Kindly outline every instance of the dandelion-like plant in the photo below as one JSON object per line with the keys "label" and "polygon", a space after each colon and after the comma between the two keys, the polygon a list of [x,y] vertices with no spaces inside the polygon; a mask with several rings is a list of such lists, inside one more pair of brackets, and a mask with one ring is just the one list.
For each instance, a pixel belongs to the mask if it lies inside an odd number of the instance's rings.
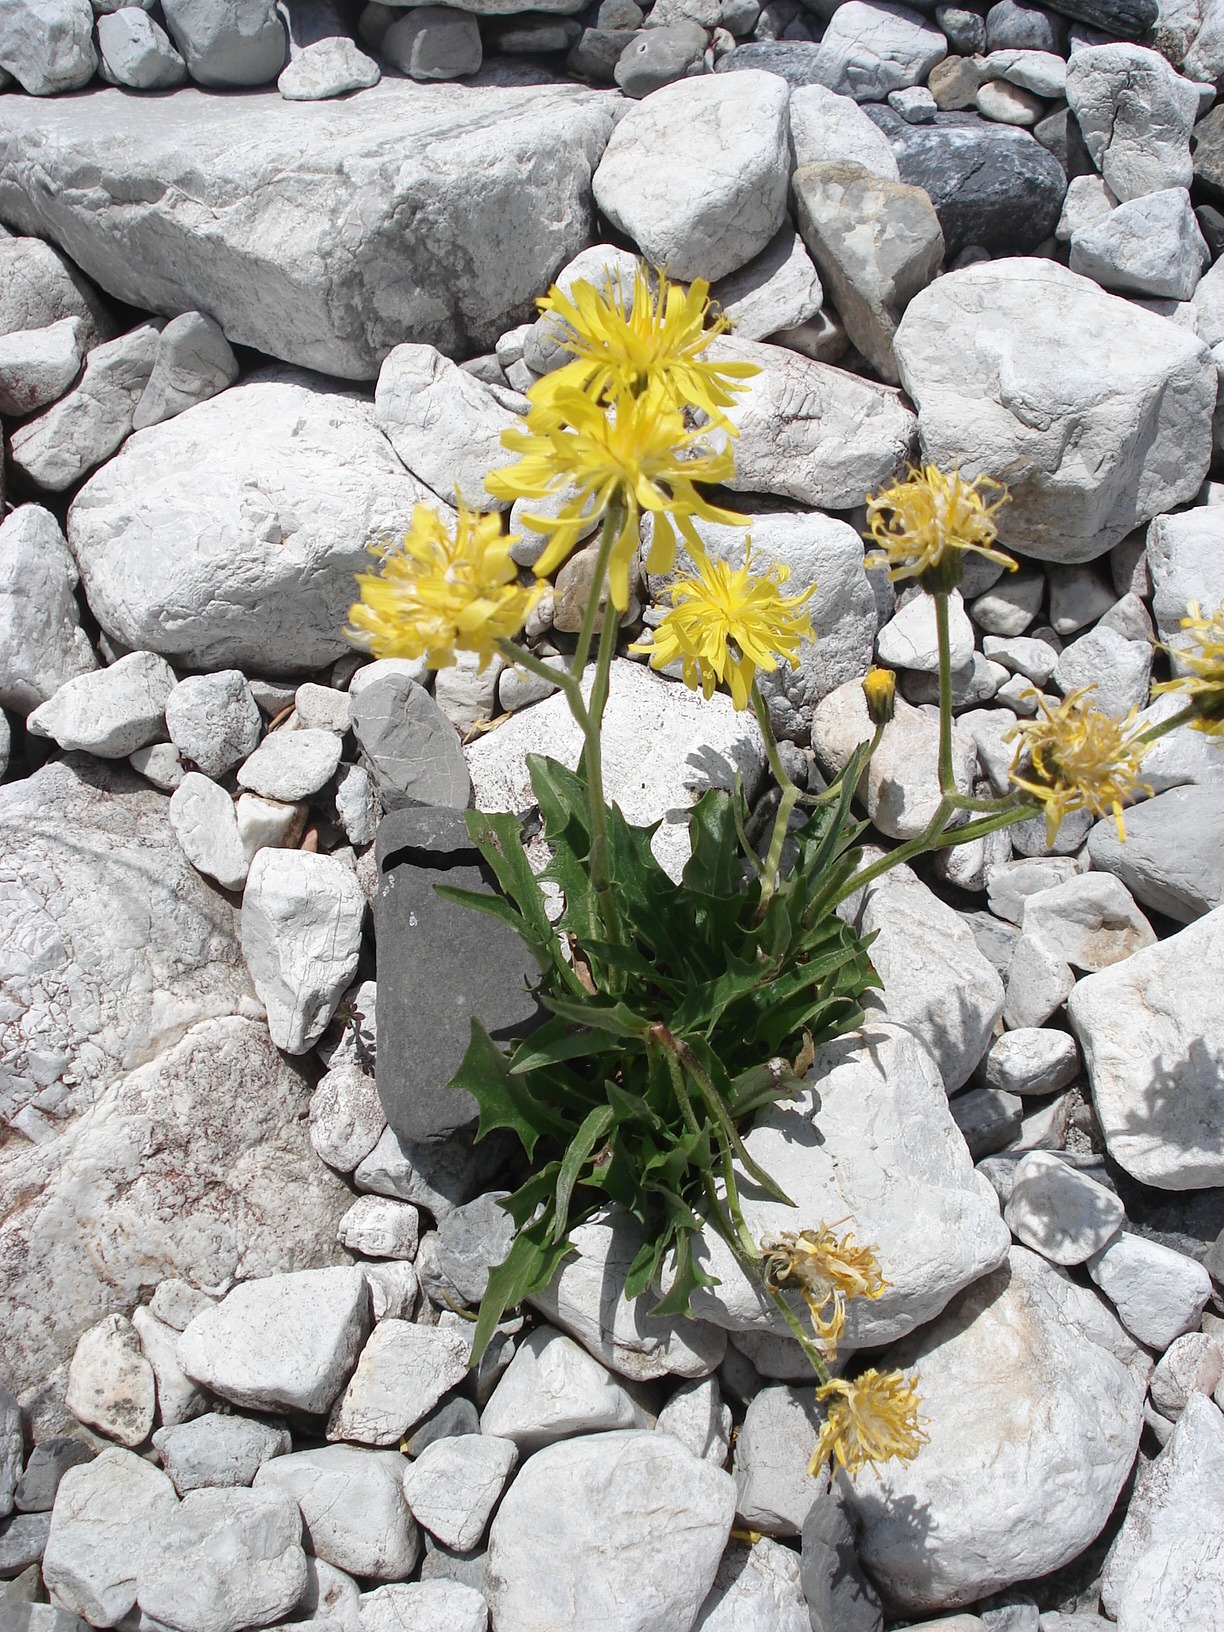
{"label": "dandelion-like plant", "polygon": [[789,577],[789,567],[778,564],[753,577],[750,543],[742,566],[735,568],[689,545],[698,572],[681,577],[670,589],[673,604],[654,633],[654,641],[631,649],[649,653],[651,665],[657,669],[679,660],[685,685],[694,691],[699,685],[708,700],[719,682],[728,686],[735,710],[748,709],[756,671],[774,672],[781,660],[796,669],[801,640],[812,637],[810,615],[805,609],[816,585],[792,597],[781,592]]}
{"label": "dandelion-like plant", "polygon": [[713,423],[727,428],[725,411],[757,370],[751,363],[711,360],[704,355],[715,338],[728,327],[726,319],[711,312],[708,283],[698,278],[687,289],[658,275],[653,280],[645,266],[638,262],[630,289],[616,276],[605,288],[579,280],[568,294],[556,287],[538,302],[540,310],[562,324],[560,342],[575,360],[546,376],[533,387],[532,404],[548,413],[557,397],[575,388],[602,402],[622,394],[639,395],[654,387],[677,409],[698,409]]}
{"label": "dandelion-like plant", "polygon": [[350,638],[379,658],[424,659],[433,670],[454,665],[456,650],[477,653],[483,670],[497,651],[499,641],[517,636],[544,586],[519,586],[517,569],[509,554],[513,538],[503,534],[500,516],[474,512],[461,503],[451,527],[427,504],[415,505],[409,527],[401,543],[382,546],[374,552],[380,561],[378,570],[357,576],[360,598],[350,609]]}
{"label": "dandelion-like plant", "polygon": [[878,666],[872,666],[862,680],[861,685],[869,717],[874,727],[881,727],[890,723],[895,714],[896,678],[894,671]]}
{"label": "dandelion-like plant", "polygon": [[830,1358],[844,1330],[846,1301],[860,1297],[876,1300],[890,1285],[883,1277],[873,1248],[856,1245],[853,1232],[839,1238],[831,1227],[821,1224],[819,1228],[766,1236],[760,1243],[764,1278],[767,1288],[774,1292],[797,1290],[807,1304],[818,1347]]}
{"label": "dandelion-like plant", "polygon": [[1201,732],[1224,739],[1224,602],[1208,617],[1203,617],[1199,603],[1189,603],[1186,616],[1180,620],[1180,628],[1188,638],[1177,646],[1166,648],[1187,671],[1151,687],[1153,695],[1168,694],[1182,698],[1193,711],[1192,726]]}
{"label": "dandelion-like plant", "polygon": [[1085,685],[1070,692],[1054,707],[1034,690],[1024,694],[1036,698],[1038,713],[1035,719],[1020,721],[1007,735],[1018,744],[1009,780],[1044,809],[1048,843],[1052,846],[1063,819],[1074,811],[1087,810],[1100,818],[1112,813],[1121,839],[1126,839],[1123,806],[1137,797],[1151,795],[1153,789],[1141,779],[1141,765],[1147,746],[1133,708],[1125,719],[1116,720],[1087,699],[1095,687]]}
{"label": "dandelion-like plant", "polygon": [[907,1378],[899,1371],[883,1372],[871,1368],[852,1381],[835,1377],[815,1390],[818,1402],[830,1402],[808,1470],[813,1476],[829,1456],[853,1478],[862,1469],[892,1459],[912,1461],[929,1438],[921,1425],[915,1377]]}
{"label": "dandelion-like plant", "polygon": [[1016,570],[1016,561],[994,546],[998,535],[995,514],[1008,499],[1007,487],[983,475],[968,482],[955,470],[947,474],[934,464],[910,468],[905,479],[891,484],[867,500],[868,536],[879,552],[867,558],[867,567],[886,568],[892,582],[915,577],[928,593],[946,593],[960,584],[965,553],[975,553],[1009,570]]}

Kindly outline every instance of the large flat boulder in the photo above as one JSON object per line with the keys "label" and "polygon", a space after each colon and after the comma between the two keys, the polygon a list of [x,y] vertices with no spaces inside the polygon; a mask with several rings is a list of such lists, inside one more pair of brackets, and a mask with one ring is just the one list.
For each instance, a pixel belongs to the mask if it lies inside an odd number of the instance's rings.
{"label": "large flat boulder", "polygon": [[143,310],[172,315],[195,308],[216,318],[229,340],[340,378],[373,379],[389,350],[403,341],[430,342],[449,355],[489,348],[500,333],[525,317],[556,271],[591,240],[591,176],[612,128],[608,97],[576,87],[462,86],[388,79],[345,100],[303,104],[285,100],[273,89],[240,96],[210,96],[192,87],[145,100],[108,87],[81,97],[37,102],[13,95],[0,103],[0,216],[22,231],[53,239],[110,294]]}

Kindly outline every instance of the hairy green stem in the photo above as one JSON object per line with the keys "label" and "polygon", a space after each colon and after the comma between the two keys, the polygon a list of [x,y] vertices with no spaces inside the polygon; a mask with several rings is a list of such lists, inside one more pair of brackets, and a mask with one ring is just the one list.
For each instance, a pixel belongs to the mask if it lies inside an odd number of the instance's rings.
{"label": "hairy green stem", "polygon": [[1145,744],[1150,744],[1180,726],[1194,721],[1200,717],[1197,709],[1192,703],[1164,721],[1155,723],[1147,727],[1141,734],[1138,740]]}
{"label": "hairy green stem", "polygon": [[946,592],[936,592],[934,596],[939,668],[939,747],[938,770],[940,791],[945,799],[956,799],[960,794],[955,782],[952,755],[952,691],[948,596]]}
{"label": "hairy green stem", "polygon": [[605,515],[599,549],[592,577],[589,596],[585,607],[575,650],[571,661],[570,672],[576,682],[580,683],[589,655],[599,611],[600,598],[607,576],[608,565],[614,543],[624,525],[625,513],[621,505],[614,502]]}
{"label": "hairy green stem", "polygon": [[789,820],[797,802],[800,790],[789,779],[783,787],[768,849],[764,863],[759,904],[755,915],[758,923],[762,920],[780,881],[780,869],[782,852],[789,825]]}

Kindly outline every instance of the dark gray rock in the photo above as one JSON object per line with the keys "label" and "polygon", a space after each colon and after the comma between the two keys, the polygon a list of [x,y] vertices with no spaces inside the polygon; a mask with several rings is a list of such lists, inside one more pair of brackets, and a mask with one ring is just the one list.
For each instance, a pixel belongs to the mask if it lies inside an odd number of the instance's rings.
{"label": "dark gray rock", "polygon": [[510,1215],[498,1204],[506,1191],[484,1193],[453,1212],[440,1222],[436,1235],[429,1237],[430,1251],[418,1259],[417,1266],[425,1292],[439,1308],[453,1302],[475,1307],[484,1295],[490,1269],[504,1260],[513,1241],[514,1227]]}
{"label": "dark gray rock", "polygon": [[413,1430],[406,1440],[404,1447],[407,1456],[415,1458],[429,1445],[441,1439],[480,1433],[479,1414],[473,1402],[462,1395],[450,1395],[442,1400]]}
{"label": "dark gray rock", "polygon": [[478,22],[473,15],[449,7],[427,5],[414,8],[394,22],[383,37],[381,52],[385,59],[414,79],[424,81],[451,80],[478,72],[482,63],[482,45]]}
{"label": "dark gray rock", "polygon": [[361,749],[362,759],[373,779],[384,809],[393,810],[416,804],[462,810],[469,802],[471,785],[458,734],[424,687],[402,675],[391,675],[365,686],[351,701],[351,726]]}
{"label": "dark gray rock", "polygon": [[420,1579],[424,1581],[439,1579],[454,1581],[483,1593],[485,1585],[486,1550],[482,1549],[468,1554],[459,1553],[442,1545],[426,1531],[422,1531],[425,1547],[425,1556],[421,1566]]}
{"label": "dark gray rock", "polygon": [[986,23],[981,14],[955,5],[938,5],[935,10],[936,21],[943,30],[955,51],[964,55],[984,54],[986,50]]}
{"label": "dark gray rock", "polygon": [[15,1504],[20,1512],[48,1512],[52,1509],[60,1480],[69,1468],[93,1460],[96,1451],[83,1440],[68,1436],[46,1439],[34,1448],[16,1489]]}
{"label": "dark gray rock", "polygon": [[246,87],[262,85],[276,79],[285,63],[287,48],[286,32],[274,0],[241,0],[236,4],[222,0],[162,0],[167,26],[194,82],[209,87]]}
{"label": "dark gray rock", "polygon": [[1019,1136],[1023,1117],[1023,1099],[999,1089],[977,1088],[957,1095],[950,1100],[949,1108],[975,1162],[1002,1149]]}
{"label": "dark gray rock", "polygon": [[24,1436],[19,1402],[8,1390],[0,1386],[0,1517],[8,1516],[14,1506],[15,1492],[20,1480],[24,1458]]}
{"label": "dark gray rock", "polygon": [[51,1523],[51,1514],[47,1512],[19,1513],[0,1522],[0,1578],[12,1578],[42,1559]]}
{"label": "dark gray rock", "polygon": [[1016,945],[1020,938],[1020,931],[1011,924],[1003,921],[990,912],[979,910],[962,911],[961,916],[972,932],[979,950],[993,965],[1006,985],[1008,973]]}
{"label": "dark gray rock", "polygon": [[1158,10],[1157,0],[1048,0],[1050,9],[1062,15],[1115,37],[1130,40],[1142,40],[1157,22]]}
{"label": "dark gray rock", "polygon": [[[441,898],[433,889],[436,882],[489,893],[495,883],[469,836],[462,814],[454,810],[421,807],[394,813],[381,823],[377,843],[379,886],[374,910],[380,972],[377,1020],[379,1039],[377,1084],[388,1122],[398,1137],[414,1143],[441,1139],[474,1118],[477,1108],[471,1095],[447,1087],[469,1044],[471,1018],[478,1017],[495,1042],[504,1042],[536,1023],[537,1007],[528,990],[539,972],[527,948],[510,929],[486,914]],[[369,694],[393,682],[377,682],[355,699],[353,715]]]}
{"label": "dark gray rock", "polygon": [[1066,50],[1066,25],[1061,18],[1042,8],[1015,0],[998,0],[987,12],[986,21],[987,47],[989,51],[1009,49],[1027,49],[1044,51],[1064,55]]}
{"label": "dark gray rock", "polygon": [[1191,138],[1194,178],[1198,188],[1209,201],[1224,205],[1224,103],[1220,103],[1193,127]]}
{"label": "dark gray rock", "polygon": [[530,17],[524,18],[511,18],[500,21],[490,32],[497,49],[507,55],[544,55],[567,51],[577,43],[583,32],[582,26],[575,19],[567,17]]}
{"label": "dark gray rock", "polygon": [[1079,176],[1096,174],[1095,169],[1083,138],[1078,122],[1067,106],[1063,105],[1051,112],[1033,128],[1033,137],[1055,157],[1069,180]]}
{"label": "dark gray rock", "polygon": [[671,26],[642,30],[624,49],[615,67],[614,79],[626,96],[639,99],[683,77],[703,58],[707,43],[706,31],[694,22],[679,22]]}
{"label": "dark gray rock", "polygon": [[801,1558],[801,1583],[808,1607],[812,1632],[881,1632],[883,1621],[880,1599],[861,1569],[856,1552],[856,1520],[839,1481],[835,1481],[829,1490],[811,1505],[802,1529]]}
{"label": "dark gray rock", "polygon": [[579,39],[570,52],[565,65],[571,74],[602,84],[612,84],[616,66],[622,54],[637,35],[635,29],[613,29],[600,27],[584,29]]}
{"label": "dark gray rock", "polygon": [[758,40],[739,46],[717,62],[715,71],[720,73],[754,69],[773,73],[783,78],[794,88],[815,84],[825,84],[828,77],[827,65],[823,67],[819,45],[801,41],[776,41]]}
{"label": "dark gray rock", "polygon": [[1116,874],[1142,905],[1185,924],[1224,903],[1224,788],[1191,785],[1175,787],[1126,811],[1126,842],[1120,841],[1113,819],[1098,821],[1088,836],[1088,847],[1094,868]]}
{"label": "dark gray rock", "polygon": [[979,245],[993,256],[1028,254],[1053,233],[1066,191],[1068,179],[1056,158],[1026,131],[962,113],[939,113],[930,125],[911,125],[885,105],[866,104],[864,109],[890,140],[903,182],[924,188],[934,204],[945,239],[946,258],[951,263],[967,245]]}

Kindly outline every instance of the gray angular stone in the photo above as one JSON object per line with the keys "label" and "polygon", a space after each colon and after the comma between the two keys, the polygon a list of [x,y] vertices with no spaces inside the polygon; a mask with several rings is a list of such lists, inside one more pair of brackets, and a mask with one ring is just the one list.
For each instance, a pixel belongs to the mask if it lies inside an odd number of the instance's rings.
{"label": "gray angular stone", "polygon": [[451,80],[476,73],[481,67],[483,56],[480,30],[475,19],[464,10],[443,6],[417,6],[396,20],[384,35],[380,49],[386,60],[414,80],[423,81]]}
{"label": "gray angular stone", "polygon": [[1045,579],[1042,573],[1022,570],[1005,574],[994,586],[972,602],[970,609],[973,619],[980,629],[999,636],[1013,637],[1022,635],[1032,622],[1041,604],[1045,588]]}
{"label": "gray angular stone", "polygon": [[405,1453],[411,1458],[417,1457],[429,1446],[440,1440],[456,1437],[478,1435],[480,1431],[478,1411],[472,1401],[460,1394],[452,1393],[444,1398],[405,1439]]}
{"label": "gray angular stone", "polygon": [[[1210,408],[1206,353],[1192,335],[1111,295],[1049,260],[1011,258],[968,267],[939,279],[911,302],[894,341],[903,382],[918,406],[924,456],[949,465],[975,449],[968,471],[1008,469],[1011,502],[999,516],[1001,543],[1042,559],[1075,562],[1095,559],[1143,521],[1194,495],[1205,468]],[[1065,453],[1050,467],[1048,429],[1037,429],[1033,416],[1040,403],[1040,425],[1074,432],[1076,454]]]}
{"label": "gray angular stone", "polygon": [[822,1494],[827,1480],[810,1478],[808,1470],[822,1419],[810,1388],[776,1386],[764,1388],[750,1401],[736,1441],[733,1472],[736,1482],[736,1513],[740,1527],[774,1536],[798,1537],[810,1507]]}
{"label": "gray angular stone", "polygon": [[921,189],[886,180],[844,163],[801,166],[792,178],[800,229],[851,339],[886,382],[900,383],[891,345],[896,326],[910,299],[934,277],[944,257],[944,237],[929,196]]}
{"label": "gray angular stone", "polygon": [[137,1574],[146,1554],[156,1549],[164,1526],[172,1519],[178,1504],[174,1489],[166,1475],[130,1451],[111,1447],[87,1465],[70,1468],[64,1475],[58,1490],[42,1565],[44,1581],[60,1605],[81,1615],[94,1627],[112,1627],[128,1614],[136,1602]]}
{"label": "gray angular stone", "polygon": [[67,317],[43,327],[0,336],[0,412],[16,417],[24,417],[58,400],[78,378],[85,349],[84,323],[80,318]]}
{"label": "gray angular stone", "polygon": [[397,1444],[407,1431],[430,1412],[441,1398],[465,1377],[470,1347],[468,1336],[452,1328],[415,1325],[401,1319],[389,1318],[380,1321],[362,1350],[357,1367],[331,1413],[327,1429],[328,1438],[382,1447]]}
{"label": "gray angular stone", "polygon": [[628,1430],[578,1438],[548,1446],[529,1459],[513,1482],[493,1521],[486,1565],[486,1592],[498,1632],[577,1632],[595,1619],[608,1632],[643,1632],[692,1624],[712,1585],[734,1516],[734,1485],[729,1476],[697,1458],[667,1434]]}
{"label": "gray angular stone", "polygon": [[9,442],[14,466],[38,487],[56,492],[65,490],[115,453],[132,429],[133,416],[150,377],[157,351],[160,320],[154,320],[89,351],[80,383],[45,412],[16,429]]}
{"label": "gray angular stone", "polygon": [[983,1087],[960,1092],[951,1099],[949,1109],[974,1162],[1011,1145],[1022,1134],[1023,1104],[1019,1098],[1001,1089]]}
{"label": "gray angular stone", "polygon": [[242,904],[241,931],[243,954],[256,991],[268,1009],[269,1028],[276,1046],[299,1055],[311,1047],[326,1029],[357,968],[366,900],[353,870],[331,856],[268,848],[260,850],[251,862]]}
{"label": "gray angular stone", "polygon": [[1100,175],[1093,174],[1074,177],[1070,181],[1055,234],[1059,242],[1068,243],[1076,232],[1100,220],[1114,208],[1117,202]]}
{"label": "gray angular stone", "polygon": [[172,1426],[182,1423],[204,1412],[208,1403],[206,1397],[183,1372],[177,1361],[178,1329],[163,1323],[142,1304],[133,1311],[132,1323],[139,1337],[142,1350],[153,1370],[156,1384],[158,1414],[163,1425]]}
{"label": "gray angular stone", "polygon": [[458,494],[477,509],[509,508],[509,502],[492,499],[485,491],[485,478],[492,469],[510,462],[511,457],[501,445],[501,433],[519,424],[519,416],[502,407],[487,387],[428,344],[396,346],[382,363],[375,395],[375,417],[404,465],[450,505]]}
{"label": "gray angular stone", "polygon": [[188,78],[186,65],[163,28],[139,5],[127,5],[100,16],[97,23],[98,72],[110,84],[136,90],[169,90],[181,84]]}
{"label": "gray angular stone", "polygon": [[1037,933],[1022,934],[1015,946],[1007,973],[1007,993],[1003,1013],[1004,1023],[1012,1030],[1039,1027],[1067,1000],[1075,984],[1074,973],[1055,948]]}
{"label": "gray angular stone", "polygon": [[1119,200],[1135,199],[1165,188],[1188,188],[1192,177],[1189,136],[1198,111],[1197,93],[1190,83],[1176,74],[1160,53],[1134,44],[1112,43],[1082,48],[1073,53],[1067,69],[1066,98],[1078,121],[1088,150],[1107,184]]}
{"label": "gray angular stone", "polygon": [[218,1304],[195,1316],[179,1339],[178,1360],[187,1375],[233,1403],[255,1410],[290,1410],[318,1413],[326,1411],[350,1374],[370,1327],[369,1294],[363,1273],[353,1266],[277,1275],[239,1285]]}
{"label": "gray angular stone", "polygon": [[258,708],[241,669],[229,669],[209,674],[187,676],[177,683],[166,702],[165,717],[168,733],[176,748],[206,777],[219,778],[252,753],[259,742],[263,723]]}
{"label": "gray angular stone", "polygon": [[42,329],[74,316],[83,320],[79,338],[84,351],[115,335],[115,323],[100,295],[71,261],[56,248],[38,238],[6,235],[0,242],[0,334],[7,335]]}
{"label": "gray angular stone", "polygon": [[355,90],[368,89],[380,81],[381,71],[377,63],[358,48],[352,40],[340,36],[318,40],[292,51],[291,59],[278,78],[277,87],[282,97],[292,101],[319,101],[341,96]]}
{"label": "gray angular stone", "polygon": [[332,731],[307,728],[293,731],[282,730],[268,734],[237,772],[238,785],[267,798],[289,803],[307,799],[329,781],[338,767],[343,747],[342,737]]}
{"label": "gray angular stone", "polygon": [[[34,1513],[17,1513],[0,1521],[0,1577],[5,1579],[17,1576],[33,1567],[37,1568],[43,1556],[50,1527],[50,1515],[44,1512]],[[4,1604],[4,1599],[0,1596],[0,1604]]]}
{"label": "gray angular stone", "polygon": [[180,1497],[197,1488],[215,1488],[250,1485],[261,1465],[269,1458],[289,1453],[292,1442],[288,1429],[238,1415],[207,1413],[188,1422],[156,1429],[152,1442],[166,1471]]}
{"label": "gray angular stone", "polygon": [[291,1611],[303,1595],[307,1580],[306,1559],[301,1545],[302,1517],[294,1499],[278,1489],[234,1489],[191,1490],[158,1534],[156,1556],[146,1556],[137,1574],[137,1596],[143,1615],[181,1632],[236,1632],[249,1624],[264,1625]]}
{"label": "gray angular stone", "polygon": [[52,1510],[60,1481],[69,1468],[92,1461],[97,1452],[93,1446],[80,1439],[68,1436],[55,1436],[35,1446],[16,1486],[14,1502],[19,1511],[48,1512]]}
{"label": "gray angular stone", "polygon": [[214,396],[235,383],[239,372],[238,362],[218,324],[201,312],[192,311],[173,317],[161,331],[151,375],[133,415],[133,429],[140,430],[173,417],[189,408]]}
{"label": "gray angular stone", "polygon": [[34,735],[53,738],[64,750],[86,750],[102,758],[121,758],[161,736],[164,731],[164,709],[177,679],[168,663],[151,651],[130,652],[109,667],[83,674],[64,682],[53,695],[30,714],[26,726]]}
{"label": "gray angular stone", "polygon": [[1088,845],[1094,868],[1118,876],[1139,902],[1179,922],[1187,923],[1224,904],[1224,788],[1187,786],[1172,788],[1126,812],[1126,842],[1120,840],[1113,820],[1102,820],[1090,831]]}
{"label": "gray angular stone", "polygon": [[249,861],[239,830],[232,797],[219,784],[196,772],[189,772],[171,797],[168,819],[188,859],[197,870],[214,879],[224,890],[239,890],[245,885],[249,869]]}
{"label": "gray angular stone", "polygon": [[709,39],[708,32],[693,21],[679,19],[670,26],[655,26],[637,33],[627,41],[616,62],[612,77],[625,95],[639,101],[673,82],[681,81],[695,72],[702,61]]}
{"label": "gray angular stone", "polygon": [[[891,668],[903,668],[920,674],[936,674],[939,668],[938,641],[933,600],[928,596],[920,594],[906,602],[880,629],[876,644],[876,653],[880,663]],[[960,592],[953,589],[948,598],[950,656],[953,675],[959,674],[974,660],[974,630],[964,610]]]}
{"label": "gray angular stone", "polygon": [[428,1269],[420,1265],[424,1289],[439,1308],[449,1303],[476,1306],[484,1296],[491,1268],[503,1261],[513,1241],[514,1227],[510,1216],[500,1204],[508,1192],[493,1191],[485,1193],[447,1214],[428,1238],[430,1263]]}
{"label": "gray angular stone", "polygon": [[656,1424],[657,1431],[668,1433],[679,1439],[694,1455],[713,1462],[718,1468],[725,1465],[730,1443],[733,1420],[731,1410],[724,1400],[715,1375],[681,1383],[660,1412]]}
{"label": "gray angular stone", "polygon": [[403,1487],[407,1506],[419,1523],[445,1545],[459,1552],[471,1552],[480,1542],[491,1515],[518,1461],[519,1451],[512,1441],[481,1432],[440,1439],[421,1449],[404,1476]]}
{"label": "gray angular stone", "polygon": [[30,96],[43,97],[81,88],[92,78],[98,63],[93,44],[93,12],[88,0],[10,0],[0,15],[0,68],[12,76]]}
{"label": "gray angular stone", "polygon": [[1118,1236],[1087,1264],[1090,1276],[1116,1309],[1119,1320],[1140,1342],[1160,1350],[1197,1325],[1211,1293],[1211,1278],[1201,1263],[1158,1242],[1128,1232]]}
{"label": "gray angular stone", "polygon": [[[22,1468],[25,1457],[20,1407],[17,1400],[5,1389],[0,1389],[0,1518],[6,1517],[14,1507],[15,1495],[22,1477]],[[29,1508],[23,1507],[23,1511],[34,1510],[34,1504]]]}
{"label": "gray angular stone", "polygon": [[[413,85],[389,78],[351,101],[308,106],[285,101],[275,89],[237,99],[183,89],[171,97],[134,100],[117,89],[24,112],[10,96],[0,109],[0,213],[20,229],[72,244],[73,259],[119,299],[149,312],[207,311],[231,341],[342,379],[373,379],[391,347],[406,340],[435,344],[447,354],[482,350],[524,316],[555,270],[588,242],[593,218],[589,180],[610,129],[611,112],[598,94],[574,86],[453,87],[422,97]],[[185,195],[197,201],[214,230],[202,234],[196,216],[173,202]],[[125,152],[124,175],[107,191],[114,152]],[[215,5],[219,0],[179,0],[179,5]],[[95,178],[83,191],[74,176]]]}
{"label": "gray angular stone", "polygon": [[499,1159],[496,1142],[492,1140],[475,1149],[457,1138],[432,1144],[403,1141],[388,1126],[369,1155],[360,1162],[352,1177],[357,1189],[397,1197],[424,1207],[438,1220],[478,1192]]}
{"label": "gray angular stone", "polygon": [[790,133],[797,167],[819,163],[856,163],[885,180],[899,181],[896,159],[886,137],[851,97],[839,95],[819,83],[794,87],[789,104]]}
{"label": "gray angular stone", "polygon": [[787,91],[774,76],[754,72],[745,75],[700,77],[667,85],[630,109],[617,125],[594,175],[595,200],[609,220],[632,239],[650,263],[667,267],[671,277],[719,279],[745,265],[767,246],[785,217],[788,172]]}
{"label": "gray angular stone", "polygon": [[578,1435],[646,1427],[645,1417],[628,1393],[598,1362],[568,1336],[542,1325],[520,1344],[481,1415],[481,1432],[511,1440],[526,1456],[553,1442]]}
{"label": "gray angular stone", "polygon": [[1126,202],[1071,234],[1070,270],[1090,277],[1105,288],[1135,295],[1181,301],[1190,300],[1211,257],[1191,208],[1188,191],[1184,187],[1161,190]]}
{"label": "gray angular stone", "polygon": [[385,1581],[402,1581],[415,1569],[421,1550],[419,1532],[404,1503],[400,1484],[409,1464],[399,1452],[333,1445],[278,1457],[262,1465],[255,1477],[255,1489],[274,1488],[286,1491],[300,1507],[309,1547],[319,1558],[356,1577]]}
{"label": "gray angular stone", "polygon": [[163,7],[168,28],[195,84],[213,88],[261,86],[276,78],[284,64],[288,43],[282,19],[273,0],[167,0]]}
{"label": "gray angular stone", "polygon": [[870,3],[865,0],[847,0],[847,6],[838,6],[821,40],[817,78],[834,92],[853,96],[858,103],[883,101],[891,91],[924,83],[931,69],[947,55],[947,41],[943,33],[915,11],[901,5]]}
{"label": "gray angular stone", "polygon": [[826,1492],[810,1506],[802,1531],[801,1578],[811,1620],[812,1632],[882,1632],[883,1618],[878,1594],[860,1567],[856,1550],[857,1521],[843,1482],[834,1481]]}
{"label": "gray angular stone", "polygon": [[[1025,1249],[1013,1247],[1007,1264],[969,1290],[936,1323],[887,1354],[880,1364],[914,1374],[930,1440],[912,1463],[892,1461],[860,1475],[850,1494],[863,1526],[860,1553],[889,1601],[910,1612],[951,1611],[1006,1585],[1046,1573],[1075,1557],[1103,1526],[1131,1469],[1141,1432],[1146,1362],[1100,1301]],[[913,1547],[912,1514],[925,1513],[926,1541],[921,1551]],[[949,1471],[973,1469],[970,1484]]]}
{"label": "gray angular stone", "polygon": [[1068,1014],[1084,1054],[1097,1115],[1110,1155],[1139,1181],[1163,1190],[1195,1189],[1224,1183],[1224,1091],[1219,1068],[1224,1049],[1219,1007],[1212,995],[1224,934],[1224,911],[1217,909],[1180,932],[1077,984],[1068,1002]]}
{"label": "gray angular stone", "polygon": [[416,804],[463,810],[470,800],[471,786],[458,735],[424,687],[404,675],[391,675],[364,686],[352,701],[352,728],[385,810]]}
{"label": "gray angular stone", "polygon": [[738,337],[749,340],[761,339],[817,317],[824,297],[817,271],[799,236],[787,222],[759,255],[742,268],[719,281],[711,290],[711,299],[717,303]]}
{"label": "gray angular stone", "polygon": [[1041,936],[1070,966],[1091,973],[1122,962],[1134,953],[1156,943],[1156,935],[1123,884],[1107,873],[1080,873],[1026,898],[1021,921],[1024,931]]}
{"label": "gray angular stone", "polygon": [[94,671],[98,662],[80,621],[80,612],[73,592],[78,580],[77,568],[54,516],[37,505],[24,505],[9,514],[0,525],[0,704],[25,715],[46,701],[66,683]]}
{"label": "gray angular stone", "polygon": [[725,1552],[709,1594],[693,1627],[693,1632],[811,1632],[811,1626],[800,1583],[800,1563],[795,1551],[763,1537],[752,1543],[732,1542]]}

